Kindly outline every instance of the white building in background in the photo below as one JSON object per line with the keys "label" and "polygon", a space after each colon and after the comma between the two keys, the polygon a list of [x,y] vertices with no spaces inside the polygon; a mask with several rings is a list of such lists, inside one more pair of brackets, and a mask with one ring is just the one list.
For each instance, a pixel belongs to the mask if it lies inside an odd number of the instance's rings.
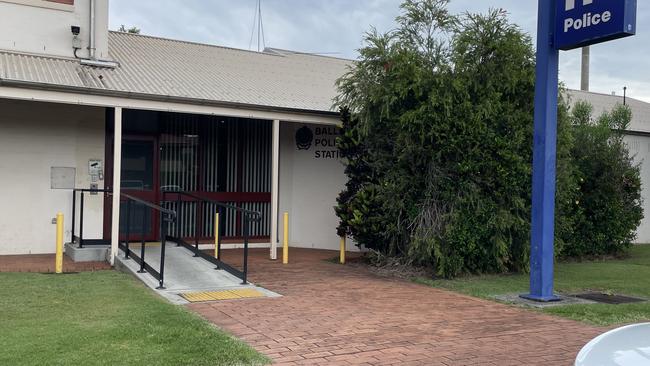
{"label": "white building in background", "polygon": [[624,104],[630,107],[633,117],[630,125],[625,134],[624,140],[627,142],[630,152],[634,157],[635,162],[641,164],[642,194],[644,201],[643,205],[644,211],[644,218],[637,231],[637,243],[650,243],[650,103],[627,97],[574,90],[569,90],[570,103],[574,103],[578,101],[585,101],[591,104],[594,108],[593,115],[596,117],[607,111],[611,111],[617,104]]}
{"label": "white building in background", "polygon": [[[249,228],[255,246],[272,247],[282,241],[281,213],[290,213],[289,243],[294,247],[338,249],[337,220],[333,208],[346,180],[335,144],[339,114],[331,108],[336,93],[335,80],[345,73],[352,61],[269,48],[261,53],[197,43],[108,31],[108,0],[0,0],[0,203],[0,255],[46,253],[54,252],[54,227],[50,222],[57,211],[66,214],[65,241],[88,244],[111,244],[111,260],[125,234],[126,213],[123,194],[173,209],[180,217],[169,230],[174,235],[206,243],[213,242],[215,207],[197,204],[190,196],[163,196],[164,191],[177,190],[262,213],[262,220]],[[650,104],[627,98],[635,117],[626,139],[642,165],[646,216],[639,230],[639,242],[650,242],[650,158]],[[159,217],[142,208],[134,207],[130,217],[131,239],[159,240],[161,230]],[[224,243],[240,244],[244,229],[241,216],[230,212],[222,217]],[[574,100],[584,99],[594,104],[597,113],[623,101],[620,97],[572,91]],[[104,190],[111,192],[72,194],[74,188]],[[83,194],[84,212],[80,213]]]}
{"label": "white building in background", "polygon": [[[282,241],[281,213],[290,213],[290,246],[338,250],[337,221],[333,208],[346,179],[334,145],[339,121],[338,112],[332,109],[336,79],[344,73],[351,61],[269,48],[261,53],[196,43],[108,31],[108,0],[0,0],[0,203],[0,255],[54,252],[54,227],[50,222],[58,211],[66,214],[65,241],[88,245],[112,243],[112,255],[117,253],[118,236],[123,239],[126,219],[123,194],[168,207],[183,215],[171,228],[172,234],[211,243],[214,235],[214,207],[198,204],[190,197],[163,197],[164,190],[179,190],[261,213],[262,221],[251,224],[250,235],[258,247]],[[159,240],[160,218],[140,207],[131,212],[131,239]],[[241,216],[232,212],[223,216],[224,243],[240,243],[244,230]],[[113,193],[84,193],[83,229],[81,223],[81,191],[73,195],[73,188],[108,190]]]}

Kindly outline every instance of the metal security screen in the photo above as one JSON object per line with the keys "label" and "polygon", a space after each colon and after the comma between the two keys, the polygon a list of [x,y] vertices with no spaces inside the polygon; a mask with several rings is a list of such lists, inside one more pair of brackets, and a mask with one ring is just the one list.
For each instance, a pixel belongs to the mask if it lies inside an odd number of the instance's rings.
{"label": "metal security screen", "polygon": [[[179,220],[168,225],[169,234],[183,238],[199,238],[206,241],[213,239],[216,206],[207,202],[197,203],[196,199],[186,195],[167,195],[165,203],[162,192],[178,191],[187,192],[205,199],[260,212],[263,219],[251,223],[250,234],[251,239],[266,240],[270,235],[271,169],[271,121],[240,118],[125,109],[123,113],[123,155],[126,160],[122,162],[123,189],[148,202],[179,212]],[[226,239],[239,240],[242,235],[243,225],[240,211],[230,210],[222,216],[223,233]],[[153,240],[160,237],[160,219],[152,214],[144,224],[149,231],[146,240]],[[112,141],[113,126],[107,125],[107,141]],[[107,167],[111,166],[112,151],[107,154]],[[113,175],[107,169],[107,178]],[[142,159],[146,152],[150,158]],[[111,225],[105,219],[105,227]]]}
{"label": "metal security screen", "polygon": [[[250,233],[252,237],[264,238],[270,235],[271,146],[271,125],[269,121],[169,113],[163,113],[159,118],[160,173],[160,191],[185,191],[239,207],[262,212],[262,220],[253,224]],[[164,207],[180,212],[183,219],[169,226],[171,236],[192,237],[197,229],[201,238],[211,238],[214,234],[214,215],[217,208],[210,204],[200,205],[188,198],[177,201],[162,202]],[[232,210],[224,218],[224,236],[234,238],[241,236],[241,218]]]}

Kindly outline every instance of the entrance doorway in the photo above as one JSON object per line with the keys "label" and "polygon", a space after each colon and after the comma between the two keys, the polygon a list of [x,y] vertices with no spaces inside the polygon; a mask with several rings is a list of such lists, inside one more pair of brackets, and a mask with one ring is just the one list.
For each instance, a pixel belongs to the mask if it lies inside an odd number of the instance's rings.
{"label": "entrance doorway", "polygon": [[[162,201],[164,191],[184,191],[206,198],[261,213],[262,220],[252,223],[250,229],[251,240],[261,242],[268,241],[270,236],[271,168],[271,121],[163,112],[123,110],[122,170],[121,174],[122,192],[176,211],[183,219],[169,226],[169,235],[194,239],[195,234],[203,241],[212,241],[214,236],[214,214],[217,208],[210,205],[197,205],[196,201],[188,196],[166,195],[167,201]],[[131,240],[140,240],[143,226],[142,214],[149,215],[144,224],[145,240],[157,240],[160,236],[159,218],[144,208],[131,208]],[[242,219],[235,211],[223,218],[224,242],[237,242],[242,236]],[[112,148],[107,150],[107,168],[112,167]],[[120,212],[121,223],[126,223],[126,208],[122,206]],[[108,127],[107,142],[113,140],[112,126]],[[107,178],[112,177],[112,172],[107,172]],[[125,234],[121,228],[121,236]]]}
{"label": "entrance doorway", "polygon": [[[123,139],[122,146],[121,177],[121,189],[123,193],[153,203],[158,202],[159,191],[158,186],[158,161],[156,153],[157,142],[155,138],[144,136],[135,137],[126,135]],[[159,219],[152,209],[144,206],[122,201],[120,208],[120,236],[126,235],[127,217],[130,222],[130,230],[129,237],[133,240],[141,240],[144,232],[144,240],[152,241],[159,237],[158,228]]]}

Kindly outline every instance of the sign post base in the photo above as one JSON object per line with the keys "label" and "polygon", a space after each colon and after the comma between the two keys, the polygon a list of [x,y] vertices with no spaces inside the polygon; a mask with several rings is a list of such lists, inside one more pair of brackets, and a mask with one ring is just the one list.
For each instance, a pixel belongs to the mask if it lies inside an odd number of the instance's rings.
{"label": "sign post base", "polygon": [[562,300],[559,296],[554,295],[548,296],[537,296],[529,294],[521,294],[520,298],[537,302],[543,303],[554,302],[558,302]]}

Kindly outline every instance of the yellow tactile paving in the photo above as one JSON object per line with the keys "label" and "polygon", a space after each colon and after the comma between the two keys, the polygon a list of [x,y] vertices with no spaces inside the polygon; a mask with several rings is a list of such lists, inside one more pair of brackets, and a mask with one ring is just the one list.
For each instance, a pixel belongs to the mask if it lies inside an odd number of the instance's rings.
{"label": "yellow tactile paving", "polygon": [[264,295],[260,292],[254,289],[239,289],[237,290],[231,290],[231,292],[235,293],[241,297],[244,298],[251,298],[264,297]]}
{"label": "yellow tactile paving", "polygon": [[252,298],[265,297],[262,293],[254,289],[237,289],[233,290],[215,291],[185,293],[179,294],[189,302],[198,302],[213,301],[226,300],[248,298]]}
{"label": "yellow tactile paving", "polygon": [[235,294],[230,291],[217,291],[215,292],[210,292],[206,293],[207,297],[211,300],[227,300],[241,298],[241,297],[236,294]]}

